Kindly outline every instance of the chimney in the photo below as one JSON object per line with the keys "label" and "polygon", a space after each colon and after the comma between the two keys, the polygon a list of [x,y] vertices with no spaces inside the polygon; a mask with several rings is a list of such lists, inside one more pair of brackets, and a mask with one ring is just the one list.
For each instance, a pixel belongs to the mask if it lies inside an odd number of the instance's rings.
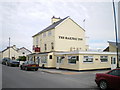
{"label": "chimney", "polygon": [[59,18],[56,18],[54,15],[51,19],[52,24],[60,20],[60,16]]}
{"label": "chimney", "polygon": [[17,50],[16,45],[11,46],[16,50]]}

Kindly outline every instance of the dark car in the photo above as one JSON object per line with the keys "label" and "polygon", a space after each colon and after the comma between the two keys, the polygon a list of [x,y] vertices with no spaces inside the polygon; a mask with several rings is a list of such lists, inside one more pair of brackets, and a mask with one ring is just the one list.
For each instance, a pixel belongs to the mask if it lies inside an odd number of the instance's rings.
{"label": "dark car", "polygon": [[37,71],[39,67],[40,66],[33,61],[25,61],[20,67],[21,70],[27,70],[25,71],[29,70],[33,70]]}
{"label": "dark car", "polygon": [[7,66],[15,66],[19,67],[19,61],[13,60],[12,60],[11,59],[7,61]]}
{"label": "dark car", "polygon": [[120,90],[120,69],[116,69],[112,70],[106,73],[98,73],[97,72],[95,81],[99,88],[100,86],[100,89],[105,90],[109,88],[110,89],[111,88],[116,90]]}
{"label": "dark car", "polygon": [[7,64],[10,59],[11,58],[3,58],[2,60],[2,64],[4,65],[8,65]]}

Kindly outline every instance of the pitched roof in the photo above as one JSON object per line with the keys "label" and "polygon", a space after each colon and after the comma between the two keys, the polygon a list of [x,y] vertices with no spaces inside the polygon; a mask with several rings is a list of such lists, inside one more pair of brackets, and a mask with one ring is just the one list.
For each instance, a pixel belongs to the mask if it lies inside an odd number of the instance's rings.
{"label": "pitched roof", "polygon": [[22,50],[20,49],[24,49],[30,52],[31,54],[32,52],[31,51],[24,47],[21,48],[16,51]]}
{"label": "pitched roof", "polygon": [[62,22],[70,16],[68,16],[64,18],[56,22],[55,22],[49,26],[38,33],[32,36],[33,37],[37,35],[47,31],[53,29]]}
{"label": "pitched roof", "polygon": [[[108,43],[114,46],[116,46],[116,42],[112,42],[108,41]],[[120,49],[120,41],[118,44],[118,49]]]}
{"label": "pitched roof", "polygon": [[11,48],[17,52],[22,49],[24,49],[30,52],[31,54],[32,52],[31,51],[24,47],[23,47],[19,49],[18,48],[16,49],[13,48],[13,46],[9,47],[8,47],[2,51],[0,52],[3,52],[10,48]]}
{"label": "pitched roof", "polygon": [[13,48],[13,46],[9,47],[8,47],[1,52],[3,52],[10,48],[11,48],[17,52],[17,50]]}

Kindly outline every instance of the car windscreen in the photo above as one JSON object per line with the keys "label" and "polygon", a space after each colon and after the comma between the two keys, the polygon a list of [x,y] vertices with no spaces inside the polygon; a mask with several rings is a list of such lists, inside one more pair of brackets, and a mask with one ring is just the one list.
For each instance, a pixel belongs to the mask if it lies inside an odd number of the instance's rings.
{"label": "car windscreen", "polygon": [[33,61],[29,61],[28,64],[37,64]]}
{"label": "car windscreen", "polygon": [[108,73],[108,74],[116,76],[120,76],[120,70],[118,69],[119,70],[114,70]]}

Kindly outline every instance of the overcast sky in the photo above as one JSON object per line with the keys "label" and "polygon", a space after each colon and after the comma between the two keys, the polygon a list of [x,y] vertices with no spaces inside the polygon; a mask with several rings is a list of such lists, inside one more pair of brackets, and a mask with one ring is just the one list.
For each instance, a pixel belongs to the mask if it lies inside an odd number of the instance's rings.
{"label": "overcast sky", "polygon": [[[11,39],[11,45],[15,45],[19,48],[21,47],[25,47],[29,49],[30,50],[32,50],[32,36],[45,28],[49,25],[51,24],[51,20],[52,16],[63,18],[67,16],[68,16],[76,22],[82,27],[84,28],[86,32],[87,42],[90,48],[94,48],[98,49],[99,48],[103,49],[107,47],[108,44],[107,41],[115,41],[114,26],[113,15],[112,0],[107,0],[107,2],[95,2],[98,0],[91,2],[81,2],[81,0],[37,0],[31,1],[25,0],[24,2],[22,1],[17,2],[12,0],[11,2],[10,0],[7,2],[0,2],[0,35],[0,51],[4,49],[9,45],[8,40],[9,36]],[[116,11],[117,9],[117,3],[115,3],[116,7]],[[83,23],[83,20],[86,19],[85,23]],[[117,1],[119,0],[115,0]]]}

